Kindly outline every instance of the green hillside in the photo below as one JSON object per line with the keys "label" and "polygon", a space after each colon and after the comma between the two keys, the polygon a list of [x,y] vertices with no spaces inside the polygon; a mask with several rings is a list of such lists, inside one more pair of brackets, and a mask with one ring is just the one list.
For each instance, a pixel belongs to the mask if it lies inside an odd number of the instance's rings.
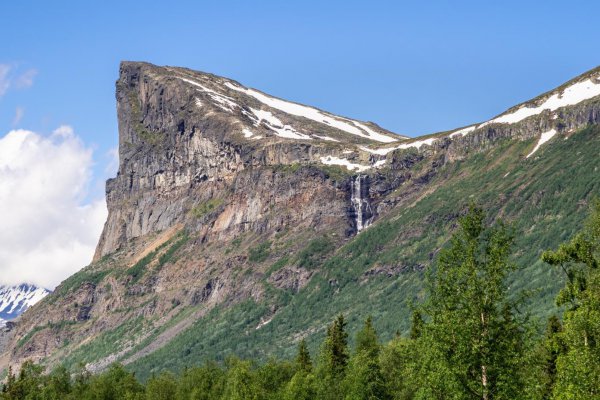
{"label": "green hillside", "polygon": [[[275,289],[265,282],[270,294],[265,305],[248,301],[226,309],[217,308],[162,348],[129,366],[142,378],[165,369],[176,370],[207,360],[222,359],[231,354],[262,359],[272,356],[291,356],[300,337],[306,335],[310,348],[314,350],[324,335],[324,327],[338,312],[347,316],[350,330],[356,330],[368,314],[373,316],[375,326],[385,341],[391,339],[397,331],[408,331],[412,304],[418,304],[422,297],[422,268],[429,266],[434,255],[447,241],[456,224],[457,217],[473,202],[485,209],[491,219],[501,218],[511,226],[516,235],[516,250],[513,261],[520,267],[511,277],[509,286],[512,292],[525,290],[532,291],[526,307],[542,327],[546,318],[557,310],[554,301],[559,288],[564,284],[562,274],[539,261],[541,252],[570,238],[580,227],[587,214],[589,201],[600,192],[600,158],[596,157],[600,144],[600,129],[594,125],[567,138],[559,137],[543,147],[530,159],[524,159],[536,143],[532,141],[505,141],[487,152],[479,153],[459,162],[447,164],[429,184],[436,189],[408,209],[396,209],[390,217],[376,223],[338,250],[317,267],[318,271],[307,286],[295,295]],[[401,265],[398,275],[389,277],[384,274],[364,275],[367,270],[388,265]],[[262,316],[268,315],[272,303],[278,309],[269,323],[256,330]],[[282,260],[273,267],[281,267],[287,260]]]}

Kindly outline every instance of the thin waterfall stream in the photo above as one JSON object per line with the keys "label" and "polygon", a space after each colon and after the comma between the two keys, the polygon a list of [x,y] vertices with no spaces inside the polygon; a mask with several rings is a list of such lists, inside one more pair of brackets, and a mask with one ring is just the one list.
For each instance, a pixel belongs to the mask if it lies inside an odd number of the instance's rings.
{"label": "thin waterfall stream", "polygon": [[370,225],[374,217],[369,199],[369,179],[368,175],[362,175],[358,174],[351,182],[351,201],[355,216],[356,231],[359,233],[364,229]]}

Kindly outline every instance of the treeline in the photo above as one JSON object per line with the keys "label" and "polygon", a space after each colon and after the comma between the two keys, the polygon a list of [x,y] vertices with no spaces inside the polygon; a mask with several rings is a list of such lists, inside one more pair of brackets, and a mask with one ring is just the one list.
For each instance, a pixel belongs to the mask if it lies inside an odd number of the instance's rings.
{"label": "treeline", "polygon": [[151,400],[232,399],[345,399],[578,399],[600,399],[600,204],[596,203],[584,228],[570,241],[543,255],[543,260],[565,272],[566,284],[557,298],[557,304],[565,309],[562,320],[552,316],[542,337],[519,309],[524,299],[508,295],[507,275],[516,268],[510,261],[513,234],[503,223],[486,227],[483,211],[474,207],[461,219],[459,228],[428,273],[426,281],[427,299],[414,309],[410,334],[405,337],[399,335],[388,344],[380,344],[370,317],[356,334],[354,349],[349,349],[346,322],[342,314],[328,327],[326,337],[317,354],[311,356],[304,341],[300,341],[295,361],[271,360],[260,365],[250,360],[229,359],[224,365],[212,363],[188,369],[177,376],[166,372],[150,378],[144,385],[122,366],[115,364],[100,375],[91,375],[85,371],[72,375],[62,366],[46,375],[42,366],[25,363],[16,376],[10,372],[3,387],[0,399],[146,399]]}

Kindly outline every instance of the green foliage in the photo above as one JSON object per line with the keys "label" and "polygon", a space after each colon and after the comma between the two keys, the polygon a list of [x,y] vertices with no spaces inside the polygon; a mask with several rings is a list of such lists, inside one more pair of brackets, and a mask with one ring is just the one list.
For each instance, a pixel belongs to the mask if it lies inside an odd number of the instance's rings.
{"label": "green foliage", "polygon": [[91,268],[93,266],[88,266],[68,278],[60,284],[50,296],[53,299],[64,296],[75,289],[80,288],[83,284],[88,283],[95,285],[99,284],[104,278],[113,271],[110,269],[96,270]]}
{"label": "green foliage", "polygon": [[567,282],[557,298],[557,303],[567,306],[564,316],[564,325],[562,331],[554,329],[563,349],[559,349],[558,354],[549,354],[556,359],[556,375],[553,393],[555,399],[597,399],[600,395],[600,314],[600,202],[596,201],[592,208],[592,212],[583,230],[568,242],[563,244],[555,251],[544,252],[543,258],[547,263],[560,267],[567,277]]}
{"label": "green foliage", "polygon": [[149,266],[156,258],[158,254],[160,254],[156,268],[158,270],[165,264],[172,261],[175,253],[189,240],[189,236],[183,230],[175,236],[159,246],[154,250],[142,258],[125,272],[131,277],[131,283],[137,282],[145,273]]}
{"label": "green foliage", "polygon": [[299,344],[298,349],[298,353],[296,357],[296,371],[303,371],[309,374],[312,370],[312,363],[308,349],[306,343],[304,339],[302,339]]}
{"label": "green foliage", "polygon": [[289,260],[289,257],[285,256],[283,257],[282,257],[278,260],[267,270],[266,275],[267,277],[271,275],[273,273],[279,270],[288,264]]}
{"label": "green foliage", "polygon": [[[567,279],[559,268],[547,268],[540,259],[541,249],[556,248],[578,231],[584,218],[587,205],[594,194],[600,193],[600,157],[596,156],[600,143],[600,129],[596,126],[570,135],[568,140],[557,140],[539,149],[531,159],[523,158],[535,146],[536,140],[495,142],[489,151],[468,155],[462,160],[439,165],[434,176],[427,176],[430,192],[418,199],[411,198],[411,183],[407,182],[397,193],[411,207],[398,207],[355,237],[344,240],[343,245],[324,257],[307,284],[298,293],[282,295],[280,290],[265,283],[265,297],[254,311],[244,303],[225,306],[210,314],[209,322],[199,322],[163,348],[131,366],[142,380],[165,369],[180,371],[188,364],[214,359],[222,360],[227,353],[264,362],[270,355],[292,359],[296,355],[297,333],[306,332],[306,345],[315,355],[325,334],[323,327],[339,312],[348,316],[348,331],[356,332],[370,313],[383,343],[391,340],[397,333],[408,335],[411,328],[411,315],[415,303],[421,302],[425,294],[423,289],[424,271],[431,267],[438,251],[445,246],[456,226],[457,219],[472,200],[485,209],[490,220],[501,215],[515,230],[515,244],[509,260],[519,267],[507,275],[508,295],[514,301],[520,292],[533,291],[534,295],[526,299],[520,308],[538,321],[546,321],[551,315],[563,312],[555,303],[556,295]],[[251,237],[241,236],[230,243],[230,250],[246,255]],[[268,257],[264,263],[277,268],[284,265],[279,246],[272,245],[272,262]],[[369,270],[383,266],[397,266],[402,268],[396,275],[366,274]],[[268,325],[255,329],[270,306],[278,310]],[[297,253],[287,255],[286,266],[296,262]],[[416,163],[414,171],[417,178],[420,169],[429,166]],[[407,153],[399,150],[394,156],[402,157]],[[316,237],[308,236],[306,244]]]}
{"label": "green foliage", "polygon": [[196,218],[201,218],[211,213],[223,204],[223,199],[217,198],[213,198],[195,206],[189,211],[191,215]]}
{"label": "green foliage", "polygon": [[513,240],[512,236],[501,223],[491,228],[485,227],[483,211],[471,206],[469,213],[459,220],[460,227],[451,240],[450,246],[441,252],[435,269],[428,275],[427,286],[429,297],[424,306],[428,321],[424,326],[422,336],[417,340],[421,348],[423,364],[422,376],[425,384],[416,392],[424,397],[437,397],[440,392],[457,398],[506,399],[518,398],[523,388],[519,366],[524,356],[527,325],[519,320],[515,304],[509,300],[506,279],[508,273],[515,267],[508,261]]}
{"label": "green foliage", "polygon": [[331,180],[340,182],[343,181],[351,176],[351,172],[346,168],[341,166],[333,165],[318,165],[317,167],[324,172],[326,177]]}
{"label": "green foliage", "polygon": [[270,254],[271,243],[270,241],[266,241],[258,245],[249,249],[248,257],[248,261],[254,263],[259,263],[263,262],[268,258]]}
{"label": "green foliage", "polygon": [[80,363],[88,363],[102,358],[112,354],[133,339],[135,334],[142,331],[146,320],[141,316],[127,318],[123,323],[113,330],[106,331],[92,340],[80,346],[62,360],[63,364],[70,370]]}
{"label": "green foliage", "polygon": [[296,258],[297,266],[308,269],[313,269],[320,265],[324,261],[325,257],[331,253],[335,248],[333,242],[328,237],[325,236],[315,239],[309,242],[309,244],[297,254]]}
{"label": "green foliage", "polygon": [[379,356],[379,346],[377,334],[373,325],[372,317],[370,315],[366,320],[363,329],[357,333],[356,338],[356,353],[364,352],[368,354],[375,359]]}
{"label": "green foliage", "polygon": [[148,380],[145,391],[147,400],[176,400],[177,390],[177,382],[175,376],[168,372],[164,372],[159,375]]}
{"label": "green foliage", "polygon": [[141,121],[142,121],[142,117],[141,113],[139,100],[135,92],[131,91],[129,93],[129,104],[131,108],[131,112],[133,123],[133,128],[139,138],[148,143],[152,145],[157,144],[165,137],[158,132],[148,131]]}
{"label": "green foliage", "polygon": [[142,258],[126,271],[127,275],[131,276],[131,282],[134,283],[138,281],[144,274],[147,267],[152,261],[156,256],[158,252],[158,249],[151,252]]}
{"label": "green foliage", "polygon": [[33,327],[28,333],[18,340],[16,347],[18,349],[22,347],[33,338],[32,337],[39,332],[45,329],[49,329],[60,330],[67,326],[76,324],[76,322],[74,321],[63,320],[58,322],[50,322],[45,325],[41,325]]}
{"label": "green foliage", "polygon": [[302,164],[296,162],[295,163],[289,164],[279,164],[275,166],[275,171],[280,172],[286,174],[294,174],[302,168]]}
{"label": "green foliage", "polygon": [[347,323],[341,313],[330,326],[327,327],[327,335],[322,345],[317,367],[316,374],[318,381],[317,390],[318,398],[329,399],[338,399],[342,389],[342,383],[345,376],[349,358],[348,341],[348,334],[346,330]]}
{"label": "green foliage", "polygon": [[159,256],[157,269],[159,269],[166,264],[170,262],[174,261],[174,256],[180,248],[188,242],[189,236],[185,233],[180,233],[176,238],[172,245],[162,254]]}
{"label": "green foliage", "polygon": [[292,378],[286,386],[283,392],[282,398],[285,400],[312,400],[317,398],[317,383],[314,375],[303,371],[298,371]]}
{"label": "green foliage", "polygon": [[[494,307],[486,309],[488,316],[480,319],[481,305],[494,299],[478,300],[469,297],[470,288],[455,287],[454,292],[431,292],[425,307],[428,318],[416,313],[420,333],[413,338],[398,337],[381,347],[372,319],[368,317],[356,335],[354,353],[348,350],[345,318],[341,314],[327,329],[327,335],[323,341],[318,365],[314,373],[306,343],[301,340],[294,363],[272,358],[262,365],[254,361],[228,357],[223,364],[210,362],[198,367],[186,368],[177,375],[166,372],[151,376],[144,385],[130,372],[120,365],[114,364],[101,374],[93,376],[83,370],[72,375],[62,365],[46,376],[42,367],[26,361],[16,377],[10,369],[0,393],[0,400],[59,399],[71,400],[130,399],[142,400],[217,399],[295,400],[324,399],[330,400],[397,399],[548,399],[552,398],[589,399],[597,398],[595,391],[586,391],[595,381],[574,382],[562,392],[555,388],[552,396],[552,383],[561,384],[561,358],[571,350],[563,345],[570,340],[556,317],[549,321],[546,335],[532,349],[533,357],[518,359],[523,365],[506,361],[514,358],[515,352],[507,352],[503,342],[518,344],[511,335],[523,335],[514,329],[515,324],[524,332],[526,321],[510,318],[507,306],[500,307],[499,318],[508,324],[495,338],[497,342],[485,342],[486,347],[480,343],[493,331]],[[499,292],[504,290],[484,285],[502,281],[496,274],[505,274],[503,243],[511,238],[504,236],[503,228],[484,228],[476,211],[461,220],[461,230],[453,240],[453,244],[441,255],[438,267],[428,287],[438,290],[447,288],[446,284],[467,274],[473,279],[472,284]],[[479,337],[470,334],[471,322],[468,318],[456,320],[453,325],[444,325],[446,314],[461,317],[471,312],[469,301],[473,301],[478,314]],[[490,391],[484,392],[482,385],[469,386],[472,380],[479,381],[484,370],[488,372]],[[586,364],[577,368],[598,368],[599,360],[587,357],[575,360]],[[496,357],[490,357],[485,369],[480,368],[483,355],[496,352]],[[438,327],[447,328],[450,341],[438,331]],[[496,306],[504,304],[500,295],[497,300]],[[497,377],[512,377],[514,380],[501,380]],[[481,251],[478,258],[470,250]],[[442,314],[437,313],[439,305],[443,305]],[[467,273],[477,267],[477,274]],[[475,368],[468,367],[475,361]],[[476,293],[487,295],[474,289]]]}
{"label": "green foliage", "polygon": [[380,367],[386,387],[386,393],[394,399],[414,399],[415,395],[421,384],[418,374],[420,367],[420,362],[422,355],[414,340],[398,337],[391,341],[388,345],[383,347],[380,359]]}
{"label": "green foliage", "polygon": [[377,335],[372,323],[372,318],[369,316],[365,322],[363,329],[358,332],[356,338],[356,351],[354,355],[350,360],[347,374],[344,381],[346,392],[346,399],[350,400],[373,399],[386,399],[391,398],[388,393],[384,376],[382,373],[379,358],[380,348]]}

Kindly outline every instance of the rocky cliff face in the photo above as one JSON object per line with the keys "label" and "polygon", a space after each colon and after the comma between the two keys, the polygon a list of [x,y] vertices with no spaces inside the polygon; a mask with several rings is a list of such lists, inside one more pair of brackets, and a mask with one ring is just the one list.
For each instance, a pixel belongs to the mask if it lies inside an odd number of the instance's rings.
{"label": "rocky cliff face", "polygon": [[[389,290],[385,279],[409,282],[432,261],[458,214],[444,213],[429,205],[441,198],[440,193],[464,190],[460,183],[482,171],[507,165],[517,169],[540,154],[555,137],[569,138],[581,129],[600,123],[600,71],[592,71],[530,102],[515,107],[487,122],[412,140],[387,131],[374,124],[336,116],[323,111],[278,99],[224,78],[180,68],[159,67],[144,63],[122,62],[116,93],[119,128],[119,173],[106,183],[109,215],[92,264],[61,284],[54,293],[20,318],[11,333],[5,353],[14,365],[25,359],[86,363],[95,371],[116,360],[134,365],[169,347],[175,337],[179,344],[205,321],[218,321],[241,335],[237,344],[273,329],[270,344],[286,339],[288,348],[299,338],[319,332],[315,325],[331,313],[357,311],[393,292],[403,311],[416,292]],[[255,305],[243,316],[244,326],[222,316],[249,303]],[[490,184],[487,189],[503,208],[509,200]],[[531,184],[524,181],[512,193],[521,193]],[[213,346],[217,352],[231,347],[231,342]],[[312,319],[303,321],[304,307],[311,310]],[[260,345],[259,338],[244,348]],[[546,145],[540,138],[554,138]],[[380,303],[381,310],[393,302]],[[212,344],[224,340],[221,334]],[[508,213],[501,207],[498,216]]]}
{"label": "rocky cliff face", "polygon": [[[286,102],[244,87],[236,82],[211,75],[175,68],[161,68],[141,63],[122,63],[117,87],[117,106],[119,122],[119,146],[120,166],[118,176],[107,183],[107,198],[110,214],[96,254],[96,260],[114,251],[131,239],[190,221],[190,213],[194,208],[212,199],[220,199],[219,209],[222,213],[217,220],[202,226],[205,234],[225,238],[246,231],[280,230],[307,221],[308,225],[316,225],[318,220],[344,217],[346,207],[343,191],[330,185],[321,185],[324,176],[300,177],[277,178],[266,168],[287,165],[318,163],[321,157],[338,157],[348,151],[356,158],[362,158],[355,145],[397,141],[403,139],[373,125],[335,116],[315,109]],[[297,199],[297,194],[306,195],[304,189],[313,193],[316,201],[330,205],[323,215],[318,204],[301,212],[282,215],[275,221],[265,220],[265,212],[270,208],[297,210],[293,203],[306,203],[306,199]],[[289,186],[298,186],[296,190],[289,190]]]}

